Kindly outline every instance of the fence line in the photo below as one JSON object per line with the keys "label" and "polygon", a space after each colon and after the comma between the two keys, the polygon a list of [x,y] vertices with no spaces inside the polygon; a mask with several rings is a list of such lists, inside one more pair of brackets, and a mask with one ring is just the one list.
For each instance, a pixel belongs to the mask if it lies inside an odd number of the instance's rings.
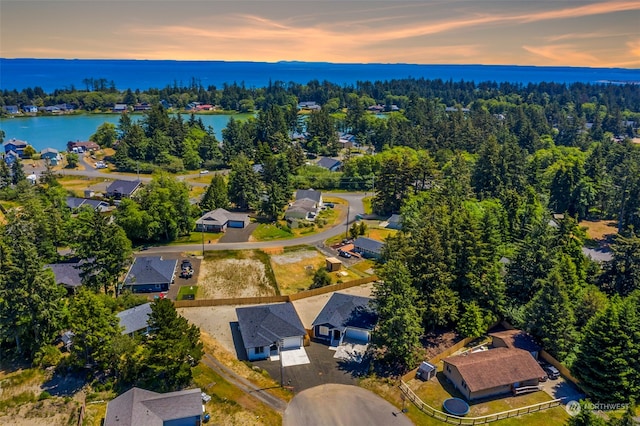
{"label": "fence line", "polygon": [[378,279],[376,275],[368,277],[362,278],[342,283],[327,286],[316,289],[302,291],[296,294],[276,296],[264,296],[236,298],[206,299],[186,300],[174,301],[174,307],[180,308],[214,306],[235,305],[260,304],[271,303],[289,302],[332,292],[338,291],[376,281]]}
{"label": "fence line", "polygon": [[426,414],[445,423],[461,425],[474,425],[491,423],[495,421],[537,412],[561,405],[561,399],[557,399],[528,406],[479,417],[461,417],[445,413],[430,406],[422,401],[409,387],[402,379],[399,386],[403,394],[408,399],[419,409]]}

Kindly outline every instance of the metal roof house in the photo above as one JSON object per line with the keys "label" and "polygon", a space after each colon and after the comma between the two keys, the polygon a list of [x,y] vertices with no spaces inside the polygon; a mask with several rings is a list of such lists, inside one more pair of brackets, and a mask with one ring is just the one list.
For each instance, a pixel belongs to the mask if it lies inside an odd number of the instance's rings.
{"label": "metal roof house", "polygon": [[370,238],[364,237],[359,237],[353,242],[354,247],[354,251],[361,254],[364,257],[380,258],[382,254],[384,243]]}
{"label": "metal roof house", "polygon": [[304,337],[307,333],[292,303],[279,303],[236,308],[237,317],[244,347],[249,361],[265,359],[270,356],[271,351],[277,351],[278,345],[283,350],[302,348],[304,341]]}
{"label": "metal roof house", "polygon": [[224,232],[228,228],[244,228],[249,225],[250,222],[248,213],[233,213],[221,208],[214,210],[206,213],[196,221],[196,232]]}
{"label": "metal roof house", "polygon": [[134,387],[108,403],[103,426],[199,426],[202,422],[203,407],[202,402],[202,391],[198,388],[162,394]]}
{"label": "metal roof house", "polygon": [[135,293],[142,292],[157,292],[168,291],[170,284],[173,282],[177,259],[169,259],[165,260],[160,256],[149,256],[147,257],[139,257],[135,259],[127,274],[127,275],[121,287],[128,289]]}
{"label": "metal roof house", "polygon": [[337,346],[342,342],[344,338],[361,342],[369,342],[371,338],[370,334],[374,327],[377,321],[377,315],[371,303],[373,299],[366,297],[357,296],[340,293],[333,293],[331,297],[315,319],[312,324],[314,337],[326,341],[332,346]]}
{"label": "metal roof house", "polygon": [[123,329],[122,334],[132,335],[141,331],[146,334],[149,331],[148,320],[152,311],[151,307],[151,303],[147,303],[119,312],[116,316],[119,320],[119,324]]}

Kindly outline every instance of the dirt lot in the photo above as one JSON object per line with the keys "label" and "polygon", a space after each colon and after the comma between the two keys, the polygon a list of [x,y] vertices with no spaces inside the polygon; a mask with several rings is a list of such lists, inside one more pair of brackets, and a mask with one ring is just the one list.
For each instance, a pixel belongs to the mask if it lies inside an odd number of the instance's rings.
{"label": "dirt lot", "polygon": [[212,259],[208,256],[201,263],[198,278],[199,293],[198,298],[210,299],[218,298],[265,296],[275,295],[276,291],[268,276],[267,267],[262,259],[257,258],[254,252],[245,251],[240,253],[235,253],[237,258]]}
{"label": "dirt lot", "polygon": [[271,256],[271,263],[281,294],[291,294],[308,289],[312,281],[313,275],[316,269],[325,265],[325,256],[315,250],[299,250]]}

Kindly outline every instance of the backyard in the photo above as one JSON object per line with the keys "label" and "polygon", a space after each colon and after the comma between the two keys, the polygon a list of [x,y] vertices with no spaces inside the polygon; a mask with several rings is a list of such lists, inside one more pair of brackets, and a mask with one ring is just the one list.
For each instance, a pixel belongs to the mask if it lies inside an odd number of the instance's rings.
{"label": "backyard", "polygon": [[99,184],[104,182],[105,178],[92,178],[76,176],[61,176],[56,178],[63,188],[72,192],[75,196],[80,197],[84,197],[84,191],[91,186]]}

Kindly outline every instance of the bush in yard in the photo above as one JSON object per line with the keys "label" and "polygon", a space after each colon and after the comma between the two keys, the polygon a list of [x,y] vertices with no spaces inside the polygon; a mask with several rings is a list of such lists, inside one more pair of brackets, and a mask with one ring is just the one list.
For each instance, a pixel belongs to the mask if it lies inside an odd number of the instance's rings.
{"label": "bush in yard", "polygon": [[310,289],[314,289],[323,287],[331,284],[331,278],[328,273],[324,267],[319,267],[316,271],[314,275],[312,285],[311,283]]}

